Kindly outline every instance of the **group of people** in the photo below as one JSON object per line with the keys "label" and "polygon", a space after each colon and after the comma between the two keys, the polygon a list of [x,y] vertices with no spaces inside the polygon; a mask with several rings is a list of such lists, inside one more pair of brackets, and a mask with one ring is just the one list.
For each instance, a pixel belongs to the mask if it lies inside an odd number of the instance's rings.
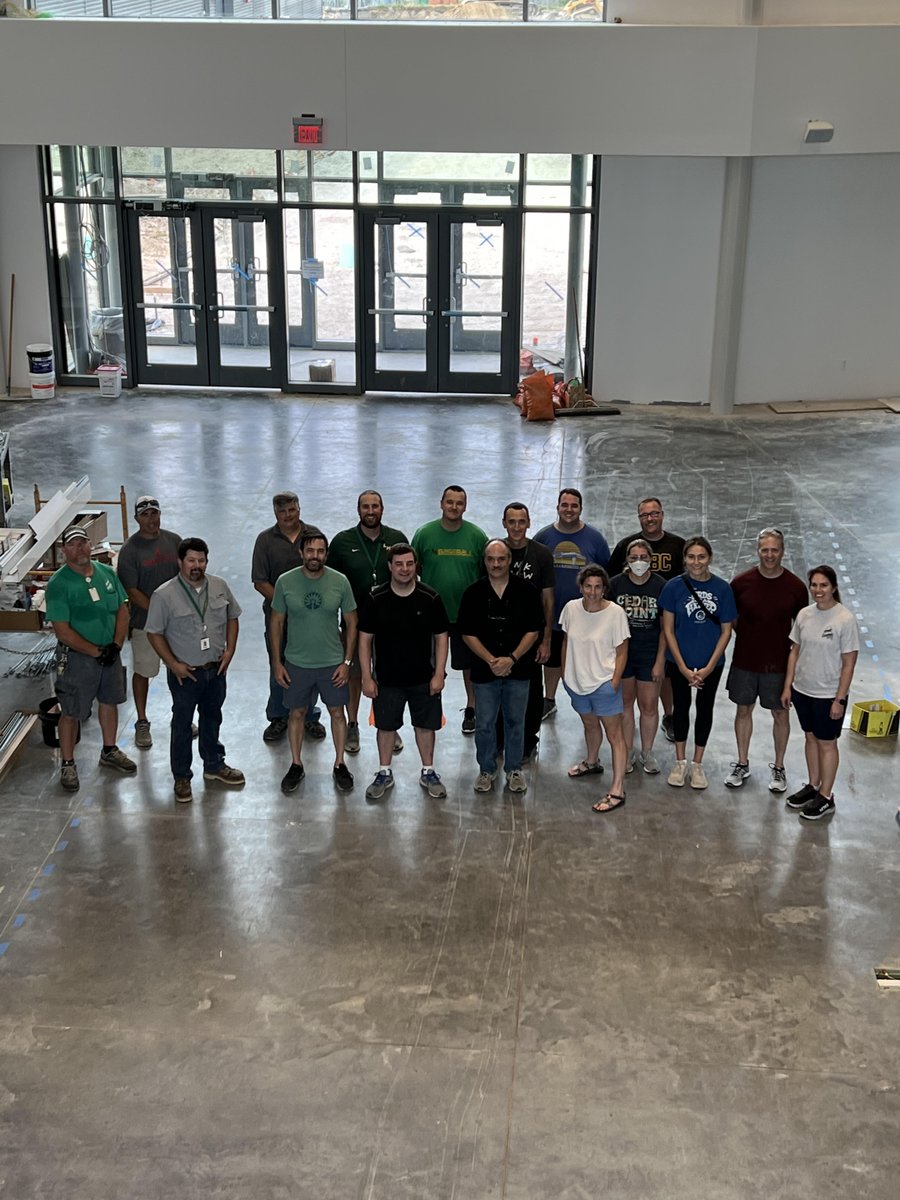
{"label": "group of people", "polygon": [[[654,747],[660,721],[676,755],[667,780],[672,787],[707,788],[703,762],[729,641],[736,640],[725,687],[735,707],[736,759],[724,783],[739,789],[750,774],[749,751],[756,703],[772,712],[774,752],[768,788],[787,792],[784,760],[793,706],[805,735],[808,781],[786,801],[808,821],[833,813],[840,732],[859,646],[856,618],[842,605],[835,571],[825,564],[808,572],[809,589],[783,565],[785,536],[772,526],[757,535],[757,564],[729,582],[712,573],[713,549],[704,537],[683,538],[665,530],[662,502],[651,496],[638,504],[639,529],[610,547],[600,531],[583,521],[583,497],[575,487],[560,490],[555,521],[531,537],[528,507],[513,501],[502,511],[503,536],[492,538],[466,519],[467,492],[454,484],[442,492],[439,518],[418,528],[412,538],[385,524],[382,495],[369,489],[357,498],[357,523],[329,540],[319,527],[303,520],[295,492],[273,496],[274,523],[255,539],[250,578],[263,601],[265,643],[270,669],[264,741],[289,743],[291,760],[280,786],[289,795],[304,781],[303,740],[326,738],[321,707],[327,710],[334,753],[333,780],[340,792],[355,786],[344,756],[360,749],[359,712],[362,695],[372,701],[380,766],[365,795],[375,802],[394,786],[393,757],[403,746],[399,733],[408,709],[421,762],[419,784],[435,800],[448,794],[433,761],[447,667],[461,671],[466,694],[461,733],[475,736],[477,793],[492,791],[502,763],[506,787],[515,794],[528,790],[524,767],[537,749],[541,724],[554,716],[560,680],[583,724],[585,756],[568,771],[572,779],[603,774],[598,752],[605,732],[613,759],[609,790],[592,806],[597,813],[612,813],[626,803],[625,777],[639,767],[648,776],[661,773]],[[197,734],[204,779],[241,786],[245,776],[226,762],[220,734],[228,668],[236,649],[241,609],[224,579],[208,574],[207,543],[162,529],[159,501],[143,495],[134,506],[138,529],[120,550],[116,572],[93,559],[87,532],[75,526],[63,534],[64,565],[47,584],[47,613],[59,642],[57,666],[63,789],[79,788],[74,752],[78,728],[96,700],[103,741],[100,764],[133,775],[137,765],[116,745],[117,709],[127,694],[120,649],[131,636],[136,747],[153,746],[147,704],[150,681],[165,663],[172,702],[170,757],[176,801],[191,801],[192,737]],[[693,709],[693,753],[686,758]]]}

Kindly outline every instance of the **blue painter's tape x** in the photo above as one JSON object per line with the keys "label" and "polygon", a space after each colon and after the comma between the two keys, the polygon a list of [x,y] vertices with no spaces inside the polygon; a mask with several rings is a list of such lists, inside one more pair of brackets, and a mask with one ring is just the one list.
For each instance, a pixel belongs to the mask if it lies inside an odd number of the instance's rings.
{"label": "blue painter's tape x", "polygon": [[70,823],[70,825],[73,829],[79,827],[81,822],[80,818],[75,817]]}
{"label": "blue painter's tape x", "polygon": [[57,845],[56,850],[57,852],[64,851],[68,845],[68,841],[62,839]]}
{"label": "blue painter's tape x", "polygon": [[33,888],[29,893],[27,898],[29,902],[33,902],[37,900],[41,894],[41,888]]}
{"label": "blue painter's tape x", "polygon": [[9,947],[9,942],[2,942],[0,945],[0,958],[5,954]]}
{"label": "blue painter's tape x", "polygon": [[11,926],[15,929],[21,928],[24,924],[26,920],[26,916],[23,914],[18,914],[14,919]]}
{"label": "blue painter's tape x", "polygon": [[47,876],[52,875],[56,867],[52,864],[47,864],[42,870],[42,875]]}

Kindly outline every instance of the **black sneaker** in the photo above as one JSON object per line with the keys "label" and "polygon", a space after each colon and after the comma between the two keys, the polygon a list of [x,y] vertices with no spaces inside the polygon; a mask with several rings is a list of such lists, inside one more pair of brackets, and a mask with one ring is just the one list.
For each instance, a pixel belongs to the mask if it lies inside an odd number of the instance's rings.
{"label": "black sneaker", "polygon": [[305,774],[305,770],[302,764],[298,764],[292,763],[288,771],[283,778],[281,782],[281,789],[283,793],[289,794],[295,791],[303,779]]}
{"label": "black sneaker", "polygon": [[664,715],[661,723],[665,738],[669,743],[674,743],[675,739],[673,723],[673,717],[670,715]]}
{"label": "black sneaker", "polygon": [[270,721],[263,734],[263,740],[267,743],[273,743],[282,739],[286,734],[288,726],[288,720],[284,718],[277,718]]}
{"label": "black sneaker", "polygon": [[810,784],[807,784],[798,791],[787,798],[786,803],[787,807],[794,809],[801,809],[811,800],[818,796],[818,790]]}
{"label": "black sneaker", "polygon": [[801,820],[812,821],[821,819],[834,813],[836,809],[834,798],[825,796],[817,792],[814,798],[810,799],[803,807],[800,813]]}
{"label": "black sneaker", "polygon": [[461,730],[464,735],[473,735],[476,729],[475,712],[474,708],[466,707],[464,710],[464,714],[461,727]]}
{"label": "black sneaker", "polygon": [[305,730],[306,736],[313,740],[323,740],[326,736],[326,731],[324,725],[319,721],[309,721],[305,723]]}
{"label": "black sneaker", "polygon": [[544,696],[543,703],[541,721],[545,721],[557,712],[557,706],[555,700]]}
{"label": "black sneaker", "polygon": [[354,783],[353,777],[344,763],[340,763],[333,768],[333,780],[336,787],[342,791],[347,792],[353,789]]}

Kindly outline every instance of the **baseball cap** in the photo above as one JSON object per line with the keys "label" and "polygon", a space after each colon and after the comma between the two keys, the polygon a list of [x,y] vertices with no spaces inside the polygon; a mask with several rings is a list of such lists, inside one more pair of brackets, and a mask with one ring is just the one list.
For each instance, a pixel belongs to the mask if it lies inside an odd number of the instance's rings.
{"label": "baseball cap", "polygon": [[62,538],[64,544],[80,538],[90,541],[89,534],[81,527],[77,526],[73,526],[64,531]]}
{"label": "baseball cap", "polygon": [[141,496],[136,500],[134,513],[136,517],[148,511],[160,511],[160,505],[157,499],[151,496]]}

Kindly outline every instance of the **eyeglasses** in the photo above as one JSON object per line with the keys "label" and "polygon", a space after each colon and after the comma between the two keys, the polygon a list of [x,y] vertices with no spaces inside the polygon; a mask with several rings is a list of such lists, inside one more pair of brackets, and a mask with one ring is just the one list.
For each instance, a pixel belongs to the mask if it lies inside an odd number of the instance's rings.
{"label": "eyeglasses", "polygon": [[645,518],[657,518],[663,516],[662,511],[657,509],[658,510],[652,510],[641,513],[639,513],[639,519],[643,520]]}
{"label": "eyeglasses", "polygon": [[765,537],[776,536],[783,541],[784,537],[783,531],[776,527],[766,527],[759,531],[757,536],[759,541]]}

